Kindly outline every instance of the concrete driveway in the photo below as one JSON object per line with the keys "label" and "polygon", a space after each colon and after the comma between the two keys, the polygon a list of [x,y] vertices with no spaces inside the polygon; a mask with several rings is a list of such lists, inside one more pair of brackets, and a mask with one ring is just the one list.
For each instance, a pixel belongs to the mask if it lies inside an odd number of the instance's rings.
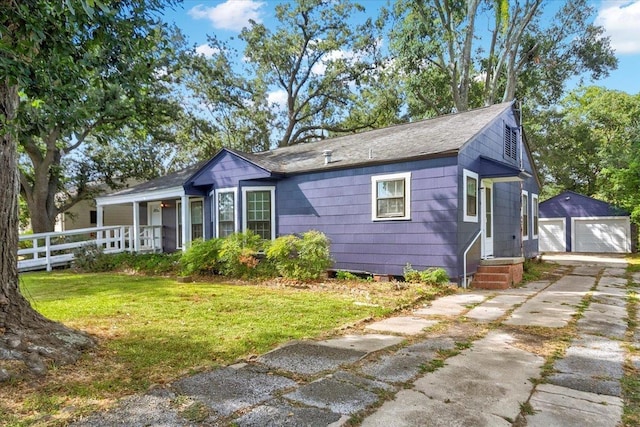
{"label": "concrete driveway", "polygon": [[[546,279],[503,291],[470,290],[443,297],[398,315],[365,325],[329,340],[292,342],[252,361],[188,377],[143,395],[124,399],[117,407],[77,421],[74,426],[148,425],[327,426],[356,425],[385,427],[394,426],[617,426],[624,410],[620,384],[629,336],[627,332],[627,286],[626,265],[619,257],[571,256],[544,257],[560,263]],[[553,359],[549,339],[561,336],[567,344],[560,357]],[[640,273],[630,279],[640,285]],[[552,369],[543,368],[551,360]]]}

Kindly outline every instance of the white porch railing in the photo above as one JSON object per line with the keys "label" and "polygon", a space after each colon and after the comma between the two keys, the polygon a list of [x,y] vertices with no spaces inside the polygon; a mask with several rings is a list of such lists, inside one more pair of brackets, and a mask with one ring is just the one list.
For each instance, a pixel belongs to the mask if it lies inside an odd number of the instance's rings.
{"label": "white porch railing", "polygon": [[[58,232],[22,235],[18,238],[20,242],[31,242],[30,247],[18,249],[18,271],[28,271],[45,269],[50,272],[53,267],[69,265],[74,260],[74,251],[87,245],[94,244],[101,248],[104,253],[115,253],[127,251],[132,252],[135,246],[134,239],[133,226],[105,226],[103,227],[88,228]],[[138,238],[140,243],[140,252],[162,252],[162,226],[141,226]]]}

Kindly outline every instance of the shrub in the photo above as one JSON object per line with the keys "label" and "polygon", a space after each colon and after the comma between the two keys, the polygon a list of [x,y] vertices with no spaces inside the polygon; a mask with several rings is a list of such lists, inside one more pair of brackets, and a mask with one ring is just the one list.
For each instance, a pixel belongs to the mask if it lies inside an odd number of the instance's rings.
{"label": "shrub", "polygon": [[406,282],[413,283],[421,283],[433,285],[443,285],[449,283],[449,277],[446,271],[442,268],[429,268],[422,271],[418,271],[412,268],[411,264],[407,263],[404,269],[404,277]]}
{"label": "shrub", "polygon": [[149,253],[145,254],[124,252],[119,254],[113,255],[116,265],[116,269],[122,270],[129,269],[140,274],[154,275],[173,274],[178,272],[182,253],[178,252],[169,254],[165,253]]}
{"label": "shrub", "polygon": [[258,253],[262,245],[262,240],[260,236],[249,230],[244,233],[235,233],[223,239],[219,251],[219,260],[220,272],[225,275],[232,277],[244,278],[249,277],[255,277],[258,273],[257,267],[259,263]]}
{"label": "shrub", "polygon": [[339,280],[352,281],[356,281],[361,280],[361,278],[355,274],[354,274],[350,272],[340,270],[336,272],[336,278]]}
{"label": "shrub", "polygon": [[266,252],[267,259],[271,261],[274,265],[279,274],[286,278],[298,280],[313,280],[319,278],[332,263],[329,250],[329,241],[325,235],[321,232],[313,230],[303,233],[301,237],[293,235],[282,236],[275,240],[269,247]]}
{"label": "shrub", "polygon": [[74,259],[72,265],[73,268],[80,271],[91,272],[103,272],[112,270],[114,267],[113,259],[108,255],[104,254],[103,249],[94,243],[89,243],[77,248],[73,250]]}
{"label": "shrub", "polygon": [[200,239],[193,241],[190,247],[182,255],[180,259],[181,274],[184,275],[213,273],[219,271],[219,254],[222,243],[222,239],[215,239],[205,240]]}

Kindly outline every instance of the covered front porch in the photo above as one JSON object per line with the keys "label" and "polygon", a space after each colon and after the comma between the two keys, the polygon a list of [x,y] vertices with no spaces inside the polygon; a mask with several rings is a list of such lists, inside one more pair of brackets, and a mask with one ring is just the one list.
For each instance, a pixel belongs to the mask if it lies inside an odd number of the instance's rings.
{"label": "covered front porch", "polygon": [[193,240],[205,237],[205,205],[203,196],[186,194],[183,187],[159,191],[133,192],[126,194],[115,194],[96,198],[97,220],[97,227],[102,227],[104,223],[105,206],[124,205],[130,207],[131,211],[132,224],[121,224],[132,228],[131,238],[133,252],[173,252],[179,250],[185,250]]}

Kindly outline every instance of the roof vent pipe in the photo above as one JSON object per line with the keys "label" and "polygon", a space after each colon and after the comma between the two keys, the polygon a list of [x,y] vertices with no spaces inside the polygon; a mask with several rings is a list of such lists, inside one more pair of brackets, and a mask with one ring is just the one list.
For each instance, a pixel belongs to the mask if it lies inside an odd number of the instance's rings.
{"label": "roof vent pipe", "polygon": [[323,153],[325,161],[324,162],[325,166],[326,165],[332,162],[331,161],[332,150],[324,150]]}

